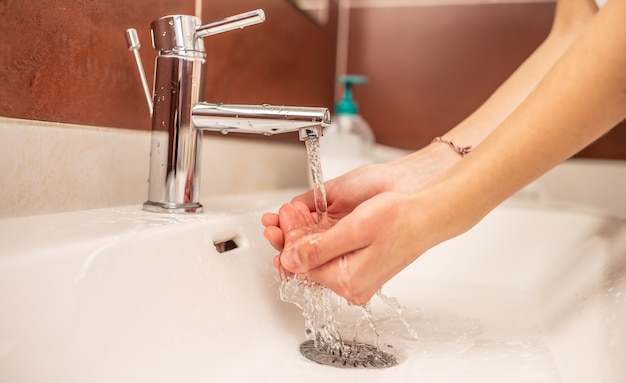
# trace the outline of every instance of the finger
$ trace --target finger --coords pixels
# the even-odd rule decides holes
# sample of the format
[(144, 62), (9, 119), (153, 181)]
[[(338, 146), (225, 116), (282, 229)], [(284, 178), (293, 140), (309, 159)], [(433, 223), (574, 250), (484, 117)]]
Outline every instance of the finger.
[(310, 210), (308, 206), (304, 203), (297, 201), (292, 203), (292, 206), (297, 210), (300, 215), (303, 224), (308, 227), (311, 231), (315, 231), (319, 228), (319, 224), (317, 218), (317, 214), (316, 210)]
[(382, 283), (378, 284), (378, 281), (374, 277), (375, 271), (365, 272), (358, 272), (354, 270), (361, 268), (356, 264), (363, 261), (363, 254), (359, 252), (338, 257), (316, 269), (311, 270), (306, 274), (308, 279), (323, 285), (345, 299), (349, 304), (362, 306), (367, 303), (376, 292), (382, 287)]
[(280, 264), (280, 255), (276, 255), (273, 259), (273, 265), (276, 269), (280, 269), (281, 265)]
[(283, 205), (279, 210), (279, 214), (267, 213), (262, 216), (262, 222), (266, 227), (264, 231), (264, 236), (270, 243), (273, 247), (279, 251), (283, 249), (285, 241), (285, 235), (289, 235), (292, 238), (296, 238), (304, 234), (304, 229), (308, 230), (312, 230), (316, 225), (311, 213), (304, 204), (297, 202)]
[(265, 228), (263, 235), (266, 238), (273, 248), (279, 251), (283, 250), (284, 244), (284, 240), (283, 231), (279, 228), (275, 226), (269, 226)]
[(278, 226), (279, 221), (278, 219), (278, 215), (274, 213), (264, 213), (261, 220), (263, 225), (267, 227), (270, 226)]
[(294, 273), (305, 273), (322, 265), (340, 256), (351, 253), (367, 246), (371, 241), (365, 230), (360, 230), (357, 222), (348, 215), (334, 226), (324, 231), (305, 235), (292, 242), (286, 242), (280, 260), (282, 265), (288, 270)]
[(317, 225), (311, 213), (304, 204), (299, 203), (284, 204), (279, 211), (279, 225), (284, 235), (285, 243), (292, 241), (291, 242), (304, 235), (311, 232), (317, 228)]
[(282, 266), (280, 263), (280, 256), (278, 255), (274, 257), (273, 262), (274, 267), (279, 271), (279, 274), (282, 280), (285, 281), (293, 278), (294, 274), (288, 271), (284, 268)]

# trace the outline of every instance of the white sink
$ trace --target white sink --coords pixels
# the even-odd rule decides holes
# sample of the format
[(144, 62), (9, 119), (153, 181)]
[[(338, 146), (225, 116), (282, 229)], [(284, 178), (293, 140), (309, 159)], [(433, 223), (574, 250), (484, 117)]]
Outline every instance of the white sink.
[[(382, 370), (344, 369), (314, 364), (299, 354), (298, 346), (305, 339), (302, 315), (296, 307), (279, 301), (279, 278), (270, 261), (276, 252), (262, 239), (261, 212), (276, 209), (290, 194), (279, 192), (204, 201), (207, 213), (196, 215), (160, 215), (141, 211), (137, 206), (0, 220), (0, 382), (16, 382), (308, 382), (624, 382), (626, 376), (626, 221), (571, 210), (507, 201), (471, 231), (428, 252), (384, 287), (384, 294), (396, 297), (405, 307), (405, 317), (419, 336), (415, 341), (377, 297), (372, 301), (382, 347), (400, 355), (400, 365)], [(339, 316), (342, 324), (360, 313), (358, 308), (343, 307)], [(219, 253), (214, 243), (222, 243), (235, 249)], [(362, 338), (371, 340), (371, 334), (363, 324)]]

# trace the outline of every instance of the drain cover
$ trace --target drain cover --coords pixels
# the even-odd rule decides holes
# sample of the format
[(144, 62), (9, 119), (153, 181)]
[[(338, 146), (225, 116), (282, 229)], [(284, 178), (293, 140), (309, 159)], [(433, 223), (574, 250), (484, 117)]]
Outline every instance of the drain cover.
[(315, 342), (312, 340), (304, 341), (300, 346), (300, 352), (308, 359), (320, 364), (344, 368), (359, 368), (376, 369), (390, 367), (394, 366), (398, 364), (398, 359), (393, 355), (386, 353), (371, 345), (357, 342), (350, 344), (344, 344), (339, 350), (333, 351), (315, 346)]

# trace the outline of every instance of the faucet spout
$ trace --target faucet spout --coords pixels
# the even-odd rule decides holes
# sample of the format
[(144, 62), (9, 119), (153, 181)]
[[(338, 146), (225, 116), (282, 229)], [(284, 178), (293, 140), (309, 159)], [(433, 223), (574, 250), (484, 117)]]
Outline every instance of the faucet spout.
[(215, 104), (204, 102), (199, 102), (192, 109), (192, 121), (195, 127), (201, 130), (218, 131), (225, 133), (254, 133), (268, 136), (281, 133), (300, 131), (300, 140), (310, 138), (311, 133), (304, 134), (303, 131), (308, 130), (321, 135), (321, 129), (330, 123), (330, 113), (327, 108), (286, 106), (274, 106), (266, 104), (259, 105)]
[[(186, 15), (175, 15), (165, 16), (152, 22), (152, 46), (158, 53), (156, 60), (153, 98), (152, 133), (148, 187), (148, 199), (143, 205), (145, 210), (164, 213), (201, 212), (202, 206), (199, 201), (201, 165), (202, 134), (204, 130), (220, 131), (224, 133), (237, 132), (270, 135), (298, 130), (301, 141), (321, 136), (322, 128), (330, 123), (330, 114), (327, 108), (259, 105), (212, 104), (205, 101), (206, 55), (203, 38), (211, 35), (241, 28), (265, 21), (263, 10), (255, 10), (203, 25), (198, 17)], [(132, 33), (129, 37), (129, 46), (136, 53), (137, 42)]]

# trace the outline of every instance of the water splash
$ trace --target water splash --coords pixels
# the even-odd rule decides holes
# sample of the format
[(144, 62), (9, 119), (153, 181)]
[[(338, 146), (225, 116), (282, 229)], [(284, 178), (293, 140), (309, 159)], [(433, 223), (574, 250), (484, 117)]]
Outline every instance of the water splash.
[(397, 319), (404, 325), (404, 327), (413, 339), (418, 339), (418, 335), (416, 331), (406, 319), (404, 312), (405, 308), (401, 305), (397, 299), (393, 297), (389, 297), (382, 293), (382, 289), (377, 292), (377, 296), (389, 307), (395, 311)]
[[(290, 277), (283, 275), (280, 290), (280, 296), (283, 301), (293, 303), (301, 309), (305, 320), (305, 333), (308, 340), (300, 346), (301, 353), (310, 360), (323, 364), (340, 367), (365, 368), (381, 368), (393, 366), (399, 363), (397, 356), (382, 351), (378, 343), (378, 334), (372, 313), (368, 303), (362, 307), (362, 314), (358, 321), (352, 342), (345, 342), (338, 328), (335, 313), (338, 305), (333, 305), (333, 299), (336, 295), (329, 289), (322, 285), (298, 275)], [(328, 216), (328, 208), (322, 172), (318, 137), (305, 140), (313, 184), (313, 188), (317, 217), (317, 227), (311, 228), (312, 233), (330, 228)], [(359, 324), (366, 320), (375, 338), (374, 346), (357, 341)], [(396, 311), (401, 316), (400, 306), (397, 302), (379, 293), (385, 303), (392, 302)], [(406, 326), (409, 324), (403, 321)]]

